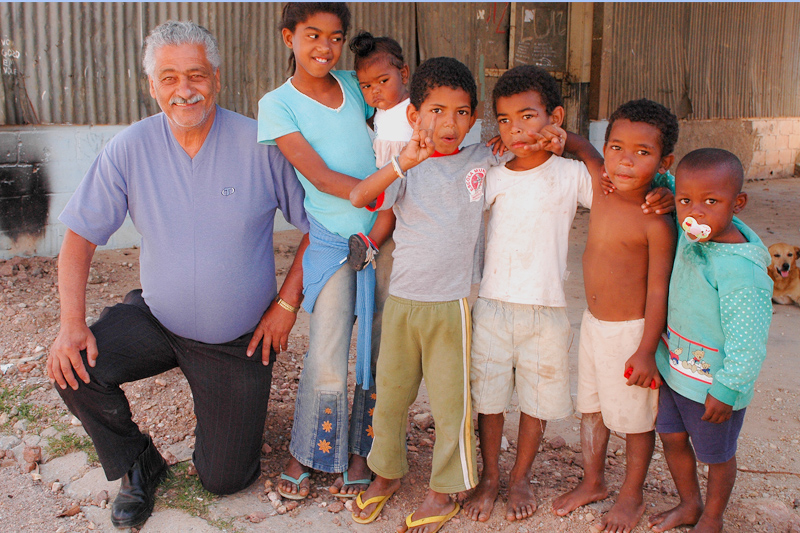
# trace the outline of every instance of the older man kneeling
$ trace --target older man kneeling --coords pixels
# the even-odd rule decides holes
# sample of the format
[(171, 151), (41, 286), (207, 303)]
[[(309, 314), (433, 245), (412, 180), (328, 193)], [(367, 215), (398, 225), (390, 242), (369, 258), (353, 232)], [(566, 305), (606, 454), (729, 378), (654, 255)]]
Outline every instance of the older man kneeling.
[[(206, 29), (189, 22), (168, 22), (154, 29), (146, 40), (143, 65), (149, 78), (150, 92), (164, 112), (135, 123), (112, 139), (99, 155), (59, 219), (68, 226), (59, 258), (59, 290), (61, 298), (61, 328), (48, 357), (48, 373), (68, 407), (81, 421), (94, 443), (108, 480), (122, 478), (119, 494), (112, 506), (112, 523), (118, 528), (142, 525), (152, 512), (156, 487), (167, 473), (167, 465), (151, 441), (132, 420), (131, 410), (120, 385), (180, 367), (191, 386), (197, 420), (194, 460), (200, 480), (209, 491), (223, 495), (243, 489), (259, 477), (261, 447), (275, 353), (285, 347), (302, 297), (302, 256), (309, 238), (305, 235), (277, 299), (272, 233), (276, 208), (303, 233), (309, 230), (303, 206), (303, 192), (295, 173), (278, 149), (256, 144), (256, 121), (218, 107), (220, 57), (215, 39)], [(106, 309), (90, 329), (85, 322), (85, 288), (95, 246), (104, 244), (122, 223), (128, 211), (142, 238), (140, 259), (142, 289), (129, 293), (122, 303)]]

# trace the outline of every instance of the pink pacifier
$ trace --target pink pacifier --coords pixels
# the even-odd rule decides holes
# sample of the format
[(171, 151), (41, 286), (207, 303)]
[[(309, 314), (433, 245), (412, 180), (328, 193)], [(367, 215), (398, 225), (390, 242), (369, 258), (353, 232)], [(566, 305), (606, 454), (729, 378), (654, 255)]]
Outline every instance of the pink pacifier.
[(704, 224), (700, 224), (692, 217), (690, 216), (685, 218), (681, 226), (686, 233), (687, 239), (693, 242), (697, 242), (710, 236), (711, 230), (710, 226)]

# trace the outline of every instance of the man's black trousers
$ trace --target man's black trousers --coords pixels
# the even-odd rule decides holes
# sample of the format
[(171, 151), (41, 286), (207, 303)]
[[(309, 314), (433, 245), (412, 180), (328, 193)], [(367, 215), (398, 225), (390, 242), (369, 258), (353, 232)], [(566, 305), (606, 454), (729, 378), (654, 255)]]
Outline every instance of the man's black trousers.
[(191, 387), (197, 421), (194, 461), (200, 479), (205, 489), (217, 494), (228, 494), (241, 490), (256, 480), (260, 473), (260, 454), (270, 388), (274, 353), (267, 367), (261, 363), (261, 344), (250, 359), (245, 355), (252, 333), (225, 344), (206, 344), (177, 336), (169, 331), (152, 315), (139, 290), (127, 294), (123, 303), (104, 309), (97, 322), (90, 328), (96, 338), (99, 355), (94, 368), (87, 366), (85, 351), (81, 354), (91, 379), (88, 385), (78, 379), (78, 390), (56, 388), (72, 413), (79, 418), (93, 441), (107, 478), (113, 480), (124, 476), (148, 444), (148, 438), (133, 421), (128, 401), (119, 385), (156, 375), (179, 366)]

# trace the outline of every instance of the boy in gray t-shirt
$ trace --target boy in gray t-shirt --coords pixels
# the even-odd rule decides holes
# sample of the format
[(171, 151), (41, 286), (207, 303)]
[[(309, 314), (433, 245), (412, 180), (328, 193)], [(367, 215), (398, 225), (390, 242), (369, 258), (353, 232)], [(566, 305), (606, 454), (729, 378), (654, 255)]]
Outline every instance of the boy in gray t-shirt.
[(416, 125), (412, 139), (402, 155), (352, 189), (351, 202), (361, 208), (374, 202), (370, 209), (393, 209), (398, 220), (394, 234), (396, 245), (388, 298), (384, 311), (380, 352), (377, 369), (377, 397), (373, 420), (374, 442), (367, 462), (377, 476), (366, 492), (359, 494), (353, 519), (360, 524), (375, 521), (387, 499), (400, 487), (400, 480), (408, 470), (405, 445), (408, 406), (414, 401), (422, 378), (425, 377), (437, 433), (429, 491), (417, 511), (408, 516), (405, 526), (412, 528), (428, 523), (444, 523), (458, 513), (460, 506), (450, 500), (449, 494), (473, 488), (477, 484), (476, 457), (469, 386), (470, 314), (466, 300), (472, 285), (477, 243), (482, 232), (483, 188), (487, 168), (505, 161), (480, 144), (458, 149), (475, 120), (476, 88), (472, 75), (464, 65), (452, 58), (433, 58), (420, 65), (410, 85), (411, 104), (408, 108), (409, 122)]

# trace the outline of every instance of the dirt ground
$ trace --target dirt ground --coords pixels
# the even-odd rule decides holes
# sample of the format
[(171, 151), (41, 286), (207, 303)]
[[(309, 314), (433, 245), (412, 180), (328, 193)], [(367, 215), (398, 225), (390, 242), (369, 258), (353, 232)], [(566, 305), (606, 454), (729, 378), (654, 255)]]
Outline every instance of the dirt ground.
[[(775, 305), (767, 358), (739, 442), (739, 474), (726, 517), (726, 532), (800, 532), (800, 364), (796, 347), (800, 339), (800, 307)], [(34, 428), (21, 429), (22, 404), (38, 408), (38, 430), (71, 420), (61, 401), (47, 381), (44, 366), (46, 354), (58, 330), (59, 305), (56, 261), (51, 258), (16, 258), (0, 264), (0, 362), (3, 373), (0, 388), (0, 435), (24, 437)], [(577, 417), (548, 425), (543, 446), (533, 467), (540, 508), (529, 520), (513, 523), (503, 520), (505, 484), (491, 520), (484, 524), (473, 523), (460, 514), (445, 530), (470, 533), (497, 531), (524, 533), (534, 531), (561, 532), (586, 531), (590, 523), (610, 507), (624, 474), (624, 439), (613, 434), (609, 454), (608, 478), (613, 497), (580, 509), (564, 519), (552, 514), (552, 499), (574, 486), (582, 475)], [(320, 513), (319, 508), (336, 503), (325, 489), (334, 481), (333, 475), (316, 474), (313, 479), (314, 495), (289, 513), (292, 531), (393, 531), (425, 493), (435, 429), (422, 430), (412, 423), (414, 415), (429, 412), (424, 388), (410, 415), (408, 448), (411, 471), (403, 486), (386, 507), (380, 520), (370, 526), (355, 526), (346, 510), (338, 514)], [(0, 531), (87, 531), (96, 527), (81, 512), (72, 518), (68, 528), (53, 525), (53, 518), (77, 503), (0, 457)], [(137, 423), (152, 434), (159, 449), (185, 440), (191, 447), (195, 422), (189, 388), (179, 369), (125, 386)], [(262, 462), (263, 477), (255, 487), (262, 493), (265, 480), (276, 481), (288, 456), (287, 447), (297, 386), (308, 341), (308, 316), (302, 311), (287, 351), (280, 356), (275, 366)], [(780, 241), (800, 246), (800, 178), (746, 183), (751, 201), (740, 217), (758, 233), (767, 245)], [(94, 260), (87, 293), (88, 322), (95, 320), (104, 307), (118, 302), (130, 290), (138, 287), (138, 249), (99, 251)], [(569, 276), (567, 287), (569, 314), (575, 336), (570, 355), (573, 394), (576, 386), (577, 333), (584, 304), (580, 259), (586, 236), (588, 212), (578, 212), (570, 239)], [(669, 508), (678, 501), (659, 442), (646, 484), (647, 515)], [(276, 233), (275, 247), (278, 272), (281, 279), (292, 259), (299, 231)], [(507, 472), (513, 463), (519, 414), (512, 404), (505, 428), (507, 447), (502, 456), (502, 466)], [(15, 403), (8, 396), (23, 387), (26, 395)], [(645, 519), (634, 531), (646, 531)], [(266, 502), (263, 511), (273, 511)]]

